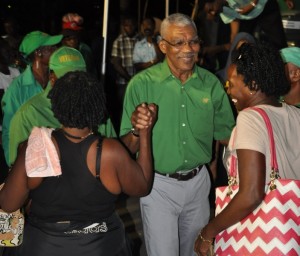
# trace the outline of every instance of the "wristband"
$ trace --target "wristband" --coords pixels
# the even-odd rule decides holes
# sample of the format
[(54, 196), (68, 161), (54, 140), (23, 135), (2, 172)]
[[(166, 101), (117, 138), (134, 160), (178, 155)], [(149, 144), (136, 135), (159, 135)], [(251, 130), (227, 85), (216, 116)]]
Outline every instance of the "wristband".
[(136, 128), (132, 127), (130, 132), (131, 132), (132, 135), (136, 137), (139, 137), (139, 135), (135, 129)]

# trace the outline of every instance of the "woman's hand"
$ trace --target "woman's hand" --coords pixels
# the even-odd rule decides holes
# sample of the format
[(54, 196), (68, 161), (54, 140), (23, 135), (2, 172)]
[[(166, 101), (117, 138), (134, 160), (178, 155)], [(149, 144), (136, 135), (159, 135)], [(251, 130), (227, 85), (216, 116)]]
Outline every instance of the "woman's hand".
[(132, 126), (138, 131), (144, 129), (148, 129), (148, 128), (152, 129), (152, 128), (155, 123), (157, 119), (157, 105), (153, 103), (149, 104), (143, 103), (139, 105), (138, 105), (135, 110), (132, 114), (131, 119)]
[(203, 237), (202, 233), (205, 233), (201, 231), (198, 236), (195, 242), (194, 246), (194, 250), (198, 256), (205, 256), (210, 255), (211, 251), (211, 247), (213, 242), (213, 239), (208, 239), (205, 237)]

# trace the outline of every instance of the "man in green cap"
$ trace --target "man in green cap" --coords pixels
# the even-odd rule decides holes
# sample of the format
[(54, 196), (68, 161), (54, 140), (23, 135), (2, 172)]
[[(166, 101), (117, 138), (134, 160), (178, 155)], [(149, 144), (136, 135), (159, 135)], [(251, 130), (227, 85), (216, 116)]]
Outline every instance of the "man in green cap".
[[(28, 138), (33, 127), (37, 126), (38, 127), (42, 126), (52, 128), (58, 128), (62, 126), (55, 117), (51, 109), (51, 105), (50, 101), (47, 97), (48, 93), (57, 79), (61, 77), (65, 74), (72, 71), (86, 71), (86, 65), (82, 55), (79, 51), (73, 48), (63, 46), (55, 51), (52, 55), (49, 62), (50, 75), (49, 76), (49, 84), (43, 92), (35, 96), (25, 103), (17, 112), (12, 119), (9, 134), (9, 165), (13, 164), (16, 158), (19, 144)], [(109, 118), (105, 125), (101, 125), (98, 130), (103, 135), (109, 137), (115, 137), (116, 135), (115, 131)]]
[(2, 144), (4, 151), (7, 164), (8, 162), (8, 156), (9, 148), (8, 136), (11, 120), (13, 116), (22, 104), (24, 103), (33, 96), (43, 91), (43, 90), (47, 85), (49, 79), (48, 70), (49, 66), (48, 65), (50, 56), (56, 48), (56, 46), (62, 39), (62, 35), (51, 36), (40, 31), (33, 31), (25, 36), (20, 45), (19, 50), (29, 61), (30, 63), (22, 74), (12, 81), (12, 82), (6, 91), (2, 99), (3, 122), (2, 133)]
[(286, 73), (291, 85), (291, 88), (289, 92), (281, 98), (281, 102), (282, 100), (288, 104), (293, 105), (299, 108), (300, 108), (300, 48), (298, 47), (289, 47), (281, 50), (280, 52), (283, 60), (286, 64)]

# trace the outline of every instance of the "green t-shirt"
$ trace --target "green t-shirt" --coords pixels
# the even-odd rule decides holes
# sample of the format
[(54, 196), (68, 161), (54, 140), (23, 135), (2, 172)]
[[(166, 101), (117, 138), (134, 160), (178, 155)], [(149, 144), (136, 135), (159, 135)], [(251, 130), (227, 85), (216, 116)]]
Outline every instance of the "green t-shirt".
[[(29, 136), (34, 126), (39, 127), (58, 128), (62, 126), (55, 117), (51, 109), (51, 104), (50, 99), (46, 97), (51, 88), (50, 83), (45, 90), (41, 93), (37, 95), (32, 98), (21, 107), (14, 116), (11, 122), (9, 133), (9, 164), (13, 164), (17, 156), (17, 150), (20, 143), (28, 139)], [(107, 137), (116, 137), (116, 134), (110, 119), (108, 119), (106, 123), (99, 126), (98, 131), (103, 135)]]
[(136, 106), (144, 102), (149, 103), (154, 103), (158, 105), (158, 119), (153, 130), (153, 150), (155, 170), (164, 173), (172, 173), (176, 171), (192, 169), (198, 165), (210, 162), (212, 155), (212, 145), (213, 139), (220, 140), (229, 138), (235, 123), (229, 100), (221, 84), (215, 75), (206, 70), (196, 66), (192, 75), (184, 85), (181, 84), (180, 80), (173, 76), (168, 66), (166, 61), (162, 62), (135, 75), (129, 83), (125, 96), (123, 114), (120, 132), (120, 136), (130, 132), (131, 126), (130, 117)]
[(12, 81), (10, 85), (7, 89), (2, 99), (3, 122), (2, 127), (2, 144), (4, 151), (6, 162), (9, 163), (9, 133), (11, 121), (14, 115), (21, 106), (29, 99), (35, 95), (43, 91), (42, 87), (37, 81), (34, 77), (32, 70), (30, 65), (28, 65), (24, 72)]

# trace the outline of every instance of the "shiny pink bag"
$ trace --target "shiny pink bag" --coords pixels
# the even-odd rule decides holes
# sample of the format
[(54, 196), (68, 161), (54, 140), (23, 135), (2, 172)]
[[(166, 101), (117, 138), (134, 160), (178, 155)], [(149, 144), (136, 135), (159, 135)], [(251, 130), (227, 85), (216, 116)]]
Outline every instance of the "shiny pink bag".
[[(266, 255), (278, 256), (285, 255), (300, 255), (300, 180), (281, 179), (279, 174), (272, 127), (269, 119), (264, 110), (254, 107), (253, 109), (261, 114), (266, 124), (268, 131), (270, 143), (271, 157), (271, 164), (272, 170), (270, 183), (266, 185), (266, 194), (264, 200), (254, 211), (241, 221), (221, 232), (216, 236), (214, 249), (216, 255), (224, 255), (240, 256), (253, 255), (257, 256)], [(237, 192), (239, 188), (235, 181), (234, 172), (236, 158), (231, 160), (229, 185), (224, 187), (220, 187), (216, 189), (216, 215), (220, 213), (228, 204)]]

